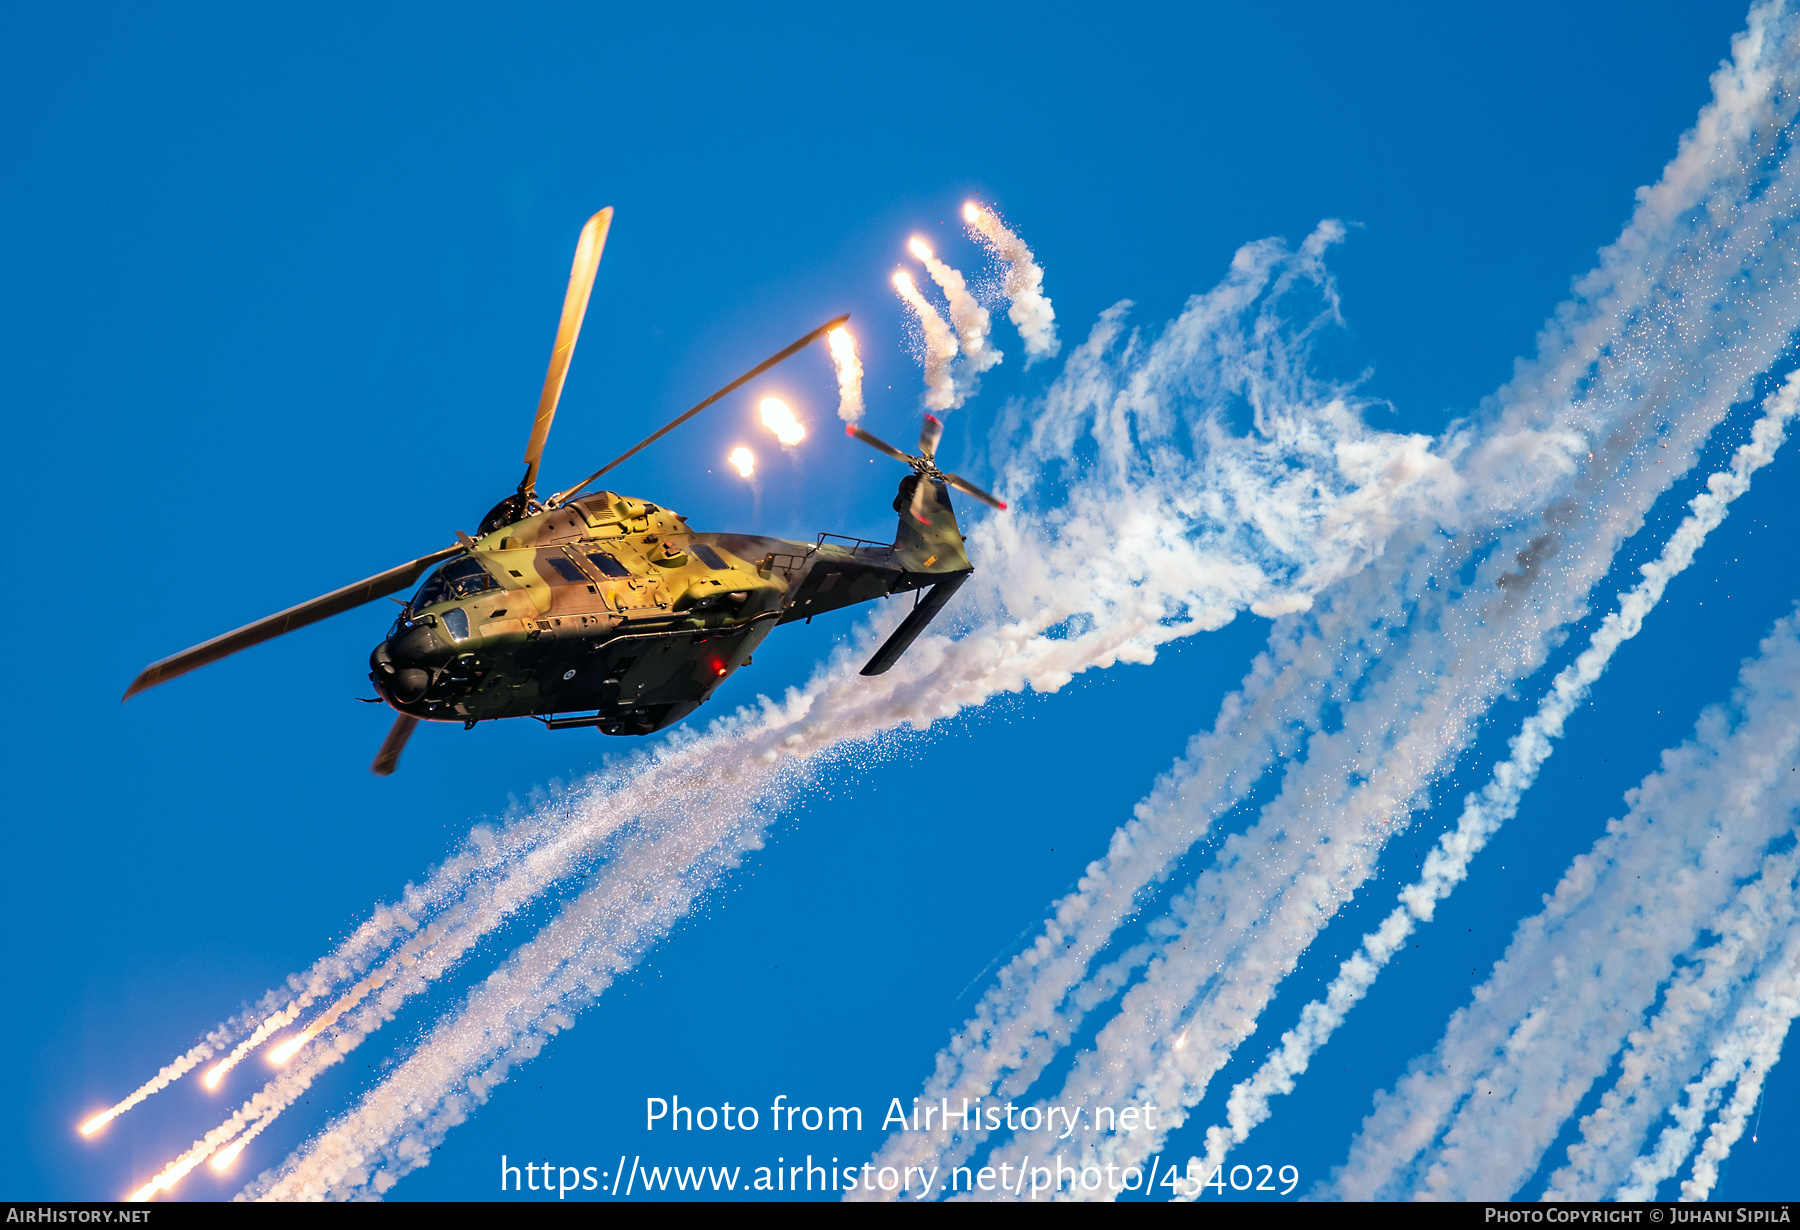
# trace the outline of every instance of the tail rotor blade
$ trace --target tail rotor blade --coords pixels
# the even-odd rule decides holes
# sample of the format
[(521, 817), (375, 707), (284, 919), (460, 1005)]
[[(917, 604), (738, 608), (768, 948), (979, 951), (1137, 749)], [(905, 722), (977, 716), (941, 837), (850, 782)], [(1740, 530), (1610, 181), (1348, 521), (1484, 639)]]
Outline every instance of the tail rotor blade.
[(521, 489), (526, 495), (533, 491), (541, 457), (557, 408), (586, 311), (614, 211), (607, 206), (588, 220), (579, 237), (553, 351), (524, 460), (527, 470)]
[(846, 434), (865, 443), (894, 459), (910, 466), (914, 459), (867, 431), (852, 423), (846, 425)]
[(922, 427), (919, 443), (922, 456), (928, 459), (934, 458), (944, 429), (943, 423), (934, 416), (927, 413)]
[(384, 777), (391, 775), (397, 767), (402, 753), (420, 719), (404, 713), (397, 716), (371, 766), (371, 773)]
[(1000, 511), (1008, 510), (1007, 504), (982, 489), (954, 474), (946, 474), (945, 479), (953, 487)]

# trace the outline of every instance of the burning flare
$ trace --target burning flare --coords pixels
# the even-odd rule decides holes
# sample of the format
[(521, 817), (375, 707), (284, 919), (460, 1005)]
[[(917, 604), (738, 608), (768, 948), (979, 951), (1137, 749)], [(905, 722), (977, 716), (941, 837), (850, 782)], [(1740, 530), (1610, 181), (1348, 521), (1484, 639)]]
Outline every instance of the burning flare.
[(727, 460), (737, 470), (741, 477), (748, 478), (754, 474), (755, 459), (753, 453), (746, 447), (739, 446), (730, 453)]
[(314, 1028), (305, 1031), (273, 1049), (269, 1056), (272, 1063), (279, 1065), (284, 1064), (316, 1035), (318, 1029)]
[(764, 398), (760, 405), (762, 423), (773, 432), (783, 446), (793, 446), (806, 437), (806, 428), (796, 418), (791, 408), (779, 398)]
[(141, 1187), (135, 1190), (127, 1199), (133, 1202), (147, 1201), (158, 1192), (170, 1190), (197, 1165), (211, 1155), (215, 1147), (203, 1143), (197, 1145)]
[[(169, 1190), (201, 1162), (220, 1154), (213, 1164), (222, 1170), (228, 1167), (247, 1143), (261, 1133), (311, 1083), (313, 1073), (287, 1074), (288, 1085), (279, 1091), (274, 1082), (132, 1194), (131, 1200), (147, 1200), (160, 1191)], [(348, 989), (320, 1016), (295, 1037), (273, 1049), (269, 1056), (277, 1067), (285, 1063), (371, 993), (385, 986), (399, 969), (410, 965), (418, 953), (431, 947), (444, 934), (440, 924), (434, 924), (405, 942), (391, 958)], [(275, 1032), (293, 1022), (307, 1001), (303, 999), (268, 1017), (223, 1060), (206, 1073), (204, 1082), (210, 1089), (249, 1052)], [(181, 1060), (190, 1068), (212, 1054), (210, 1048), (204, 1054), (195, 1050)], [(135, 1102), (130, 1100), (101, 1118), (100, 1122)], [(161, 1075), (167, 1078), (174, 1065)], [(134, 1099), (146, 1096), (141, 1089)]]
[(840, 326), (827, 334), (830, 352), (836, 368), (840, 394), (839, 417), (844, 421), (853, 423), (862, 417), (864, 410), (862, 391), (863, 369), (856, 350), (855, 340), (845, 327)]

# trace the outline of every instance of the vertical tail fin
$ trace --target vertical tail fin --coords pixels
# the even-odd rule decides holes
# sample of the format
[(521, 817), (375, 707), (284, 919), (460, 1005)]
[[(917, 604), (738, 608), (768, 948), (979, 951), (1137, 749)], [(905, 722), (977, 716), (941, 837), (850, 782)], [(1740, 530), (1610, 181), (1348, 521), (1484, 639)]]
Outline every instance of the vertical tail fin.
[(899, 520), (895, 543), (896, 561), (909, 573), (938, 574), (968, 572), (972, 567), (965, 552), (963, 537), (949, 498), (948, 488), (945, 483), (909, 475), (900, 484), (894, 504)]
[(883, 674), (901, 657), (972, 572), (946, 484), (912, 475), (902, 481), (893, 506), (900, 516), (895, 545), (895, 560), (904, 571), (894, 589), (919, 589), (930, 584), (929, 591), (861, 671), (865, 677)]

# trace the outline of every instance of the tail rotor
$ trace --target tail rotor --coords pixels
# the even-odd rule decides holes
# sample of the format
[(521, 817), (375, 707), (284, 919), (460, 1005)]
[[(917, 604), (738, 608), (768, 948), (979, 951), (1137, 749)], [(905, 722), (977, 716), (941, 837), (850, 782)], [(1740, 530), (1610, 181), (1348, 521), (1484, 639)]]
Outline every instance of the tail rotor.
[(909, 455), (853, 423), (846, 425), (846, 434), (865, 443), (886, 455), (910, 467), (921, 479), (915, 486), (910, 513), (920, 524), (930, 524), (930, 518), (926, 515), (928, 483), (943, 482), (1000, 511), (1005, 511), (1009, 505), (979, 487), (955, 474), (942, 471), (935, 462), (935, 454), (943, 432), (943, 423), (934, 416), (928, 414), (922, 427), (919, 443), (920, 455)]

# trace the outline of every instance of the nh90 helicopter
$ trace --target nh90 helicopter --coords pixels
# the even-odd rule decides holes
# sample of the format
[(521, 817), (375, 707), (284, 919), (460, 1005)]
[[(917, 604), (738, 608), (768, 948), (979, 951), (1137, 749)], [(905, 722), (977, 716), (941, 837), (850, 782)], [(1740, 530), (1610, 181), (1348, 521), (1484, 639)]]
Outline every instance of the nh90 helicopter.
[(521, 485), (486, 515), (473, 538), (459, 531), (456, 544), (237, 629), (148, 666), (131, 684), (125, 698), (243, 649), (409, 587), (430, 572), (370, 657), (370, 677), (381, 699), (399, 713), (371, 768), (378, 776), (390, 774), (419, 721), (463, 723), (529, 716), (552, 729), (592, 727), (611, 735), (641, 735), (665, 728), (697, 709), (776, 626), (896, 593), (927, 591), (861, 672), (880, 675), (901, 656), (972, 571), (948, 494), (952, 486), (1002, 511), (1006, 504), (935, 464), (941, 424), (927, 415), (917, 455), (907, 454), (852, 424), (846, 432), (911, 468), (894, 501), (900, 527), (891, 546), (822, 533), (811, 543), (748, 534), (693, 531), (681, 515), (645, 500), (604, 490), (582, 495), (600, 477), (701, 411), (843, 324), (847, 315), (821, 326), (716, 392), (581, 482), (540, 500), (534, 486), (612, 217), (610, 206), (593, 216), (581, 231), (553, 353), (525, 454)]

